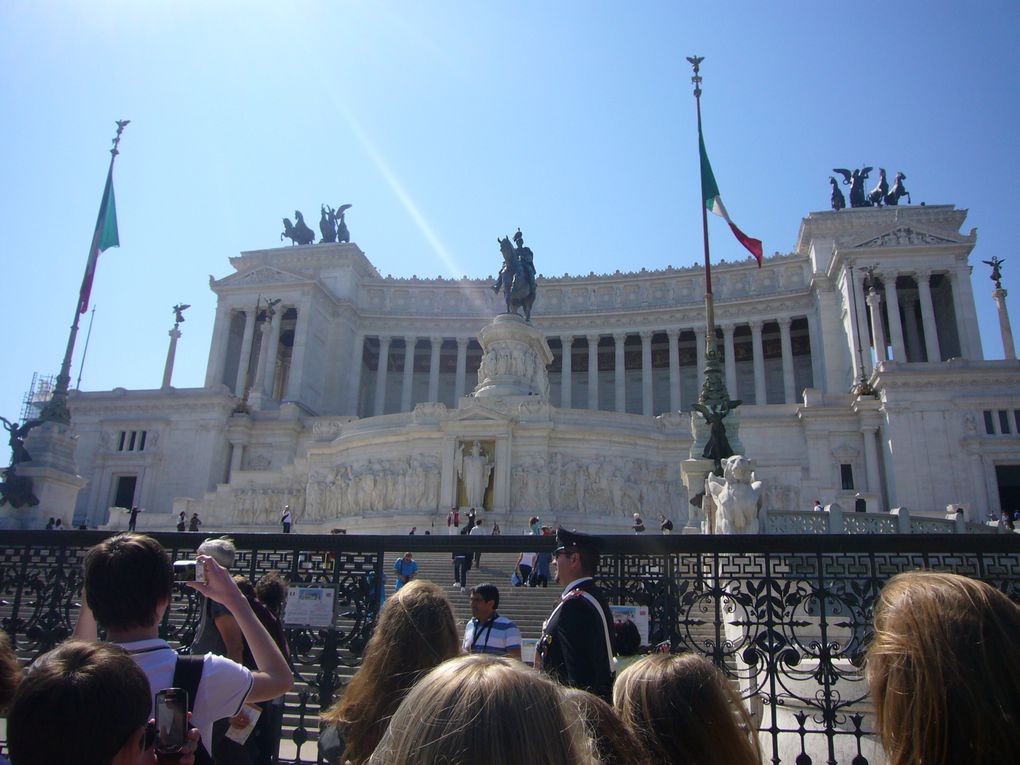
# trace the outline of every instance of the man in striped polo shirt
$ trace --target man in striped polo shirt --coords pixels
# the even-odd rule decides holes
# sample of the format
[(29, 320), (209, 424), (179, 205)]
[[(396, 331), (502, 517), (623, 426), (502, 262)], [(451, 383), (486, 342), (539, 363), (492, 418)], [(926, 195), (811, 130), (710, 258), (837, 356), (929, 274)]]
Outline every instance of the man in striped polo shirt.
[(491, 584), (480, 584), (471, 590), (470, 601), (473, 617), (466, 625), (463, 646), (464, 652), (490, 654), (521, 659), (521, 638), (519, 629), (513, 622), (498, 613), (499, 595), (498, 588)]

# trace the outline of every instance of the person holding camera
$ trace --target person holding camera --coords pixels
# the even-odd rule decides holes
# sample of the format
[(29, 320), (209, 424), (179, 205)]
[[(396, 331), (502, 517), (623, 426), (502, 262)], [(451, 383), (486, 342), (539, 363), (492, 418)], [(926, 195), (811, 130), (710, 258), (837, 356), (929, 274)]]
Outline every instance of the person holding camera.
[(160, 625), (170, 602), (174, 580), (174, 568), (165, 549), (154, 538), (137, 534), (118, 534), (96, 545), (86, 554), (84, 600), (74, 632), (75, 639), (97, 640), (97, 624), (106, 628), (109, 641), (124, 648), (147, 676), (153, 697), (158, 690), (173, 687), (188, 688), (193, 724), (200, 729), (203, 745), (196, 754), (197, 763), (212, 762), (207, 750), (212, 740), (212, 727), (216, 721), (236, 716), (246, 702), (266, 701), (280, 696), (293, 686), (293, 674), (282, 653), (225, 568), (208, 555), (197, 555), (196, 564), (204, 570), (185, 584), (230, 611), (259, 668), (252, 672), (233, 660), (212, 654), (181, 658), (159, 635)]

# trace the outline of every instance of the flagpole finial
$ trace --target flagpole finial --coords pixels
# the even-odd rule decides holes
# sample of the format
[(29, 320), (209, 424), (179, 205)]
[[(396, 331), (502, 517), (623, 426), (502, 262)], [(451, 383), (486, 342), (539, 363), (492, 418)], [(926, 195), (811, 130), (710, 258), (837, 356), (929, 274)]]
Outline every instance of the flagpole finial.
[(119, 154), (118, 147), (120, 139), (125, 127), (130, 124), (130, 120), (116, 120), (117, 130), (115, 137), (112, 141), (113, 145), (110, 151), (114, 157)]
[(694, 74), (691, 79), (691, 80), (695, 87), (694, 90), (694, 97), (699, 98), (701, 94), (700, 84), (702, 80), (700, 73), (700, 65), (704, 58), (703, 56), (695, 56), (686, 57), (687, 61), (692, 65)]

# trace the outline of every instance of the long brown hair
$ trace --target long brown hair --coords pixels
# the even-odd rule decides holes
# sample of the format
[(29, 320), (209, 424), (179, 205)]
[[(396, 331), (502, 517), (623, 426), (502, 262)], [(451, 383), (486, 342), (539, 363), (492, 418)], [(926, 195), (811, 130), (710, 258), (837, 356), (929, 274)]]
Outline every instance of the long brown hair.
[(614, 686), (614, 705), (625, 723), (638, 732), (657, 762), (669, 762), (678, 765), (761, 765), (760, 748), (747, 711), (723, 675), (703, 655), (689, 654), (652, 654), (637, 661), (620, 674)]
[(367, 760), (384, 734), (390, 718), (408, 691), (420, 677), (447, 659), (458, 655), (460, 647), (452, 608), (442, 589), (427, 580), (412, 580), (385, 602), (373, 634), (366, 647), (362, 664), (347, 686), (340, 700), (322, 715), (322, 721), (341, 727), (346, 746), (340, 761), (349, 759), (356, 765)]
[(452, 763), (483, 763), (489, 765), (598, 765), (592, 742), (575, 706), (565, 699), (562, 688), (546, 676), (515, 659), (478, 654), (471, 654), (448, 661), (425, 676), (405, 697), (370, 761), (370, 765), (448, 765)]
[(642, 740), (634, 730), (623, 721), (615, 709), (601, 698), (589, 692), (575, 688), (564, 688), (565, 698), (574, 704), (581, 719), (585, 721), (596, 748), (601, 765), (651, 765), (651, 757)]
[(874, 637), (868, 651), (867, 677), (876, 713), (876, 724), (890, 765), (1020, 762), (1020, 737), (1017, 732), (1020, 712), (1020, 660), (1017, 653), (1017, 640), (1020, 635), (1020, 607), (986, 583), (955, 574), (918, 571), (895, 575), (881, 591), (875, 608)]

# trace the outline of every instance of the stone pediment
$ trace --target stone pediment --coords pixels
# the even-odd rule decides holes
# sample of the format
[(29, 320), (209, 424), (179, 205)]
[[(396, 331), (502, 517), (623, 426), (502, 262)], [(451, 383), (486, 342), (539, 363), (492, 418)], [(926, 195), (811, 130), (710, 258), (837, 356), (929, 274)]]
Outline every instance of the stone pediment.
[(210, 286), (214, 288), (255, 286), (307, 283), (309, 278), (268, 266), (258, 266), (247, 271), (232, 274), (218, 281), (210, 277)]
[(503, 425), (510, 423), (514, 419), (507, 410), (506, 403), (501, 399), (491, 399), (482, 404), (474, 399), (466, 399), (459, 408), (452, 413), (448, 419), (449, 422), (466, 423), (496, 423)]
[(879, 235), (871, 235), (867, 238), (850, 245), (849, 249), (891, 248), (898, 247), (918, 247), (948, 245), (955, 245), (966, 243), (968, 239), (960, 236), (954, 237), (941, 233), (934, 233), (910, 226), (900, 226)]

